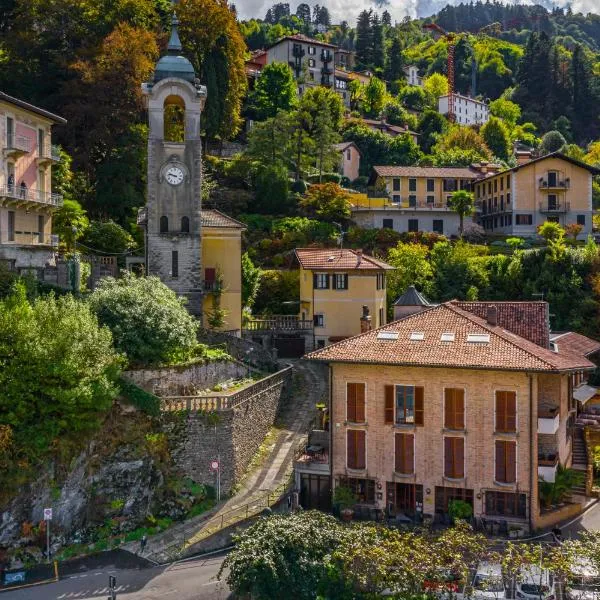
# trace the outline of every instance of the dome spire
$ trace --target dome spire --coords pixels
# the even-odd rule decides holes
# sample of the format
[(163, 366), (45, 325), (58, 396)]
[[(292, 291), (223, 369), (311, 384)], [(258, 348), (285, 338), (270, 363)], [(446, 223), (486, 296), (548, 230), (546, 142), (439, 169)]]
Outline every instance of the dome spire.
[(181, 54), (182, 50), (182, 45), (179, 37), (178, 30), (179, 21), (177, 17), (175, 12), (173, 12), (171, 23), (171, 33), (167, 48), (168, 54), (173, 55), (177, 55)]

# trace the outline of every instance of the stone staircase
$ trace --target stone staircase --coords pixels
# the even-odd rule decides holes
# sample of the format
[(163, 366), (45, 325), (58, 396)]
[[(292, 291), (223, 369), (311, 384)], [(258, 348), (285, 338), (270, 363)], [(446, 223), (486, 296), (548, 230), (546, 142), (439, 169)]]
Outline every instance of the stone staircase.
[(572, 446), (573, 450), (573, 455), (572, 468), (582, 474), (582, 481), (572, 488), (572, 494), (584, 496), (586, 495), (586, 487), (585, 480), (587, 469), (588, 460), (586, 446), (584, 438), (584, 431), (583, 427), (576, 426), (574, 430)]

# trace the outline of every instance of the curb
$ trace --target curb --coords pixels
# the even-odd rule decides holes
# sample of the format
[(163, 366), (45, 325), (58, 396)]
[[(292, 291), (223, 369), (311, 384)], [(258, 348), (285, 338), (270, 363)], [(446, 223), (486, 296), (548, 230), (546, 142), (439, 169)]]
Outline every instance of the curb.
[(16, 586), (11, 586), (4, 589), (0, 588), (0, 593), (8, 592), (11, 591), (43, 585), (51, 583), (55, 583), (59, 581), (59, 578), (51, 578), (53, 579), (42, 580), (42, 581)]

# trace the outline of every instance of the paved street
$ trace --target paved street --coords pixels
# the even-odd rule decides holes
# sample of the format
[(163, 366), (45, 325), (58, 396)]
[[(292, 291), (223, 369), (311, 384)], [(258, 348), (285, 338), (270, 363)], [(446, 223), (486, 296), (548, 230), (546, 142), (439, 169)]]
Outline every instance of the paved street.
[(98, 569), (72, 575), (57, 583), (8, 592), (0, 594), (2, 600), (105, 600), (108, 596), (108, 577), (113, 574), (117, 580), (117, 600), (155, 600), (169, 598), (180, 600), (226, 600), (230, 594), (225, 584), (217, 580), (216, 576), (224, 557), (220, 555), (167, 566), (138, 569), (127, 569), (121, 570), (115, 567), (109, 567), (104, 570)]

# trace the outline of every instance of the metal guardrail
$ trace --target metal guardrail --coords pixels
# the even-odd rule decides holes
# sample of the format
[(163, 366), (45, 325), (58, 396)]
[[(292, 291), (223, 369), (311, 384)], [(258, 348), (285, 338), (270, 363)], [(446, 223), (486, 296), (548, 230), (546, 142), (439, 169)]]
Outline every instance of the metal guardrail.
[(274, 330), (287, 331), (308, 330), (312, 330), (314, 326), (313, 321), (309, 320), (302, 320), (295, 316), (281, 315), (260, 319), (253, 319), (248, 321), (243, 327), (244, 330), (251, 331), (261, 331)]
[(545, 213), (565, 213), (569, 212), (570, 208), (570, 202), (557, 202), (559, 201), (553, 203), (546, 200), (539, 203), (539, 208), (540, 212)]
[(28, 189), (19, 185), (8, 185), (6, 186), (0, 186), (0, 197), (39, 203), (52, 206), (62, 206), (63, 202), (63, 198), (61, 194), (39, 191), (41, 190)]
[(61, 159), (60, 150), (58, 146), (47, 143), (40, 149), (40, 158), (44, 159), (48, 159), (59, 163)]
[(289, 366), (246, 387), (238, 391), (229, 394), (225, 393), (206, 395), (208, 396), (175, 396), (161, 397), (161, 410), (167, 412), (184, 411), (206, 411), (208, 412), (229, 410), (234, 408), (250, 398), (267, 391), (282, 384), (287, 379), (293, 368)]
[(13, 133), (7, 134), (7, 139), (6, 150), (10, 151), (12, 150), (16, 150), (24, 152), (31, 152), (31, 140), (24, 136), (20, 136)]

